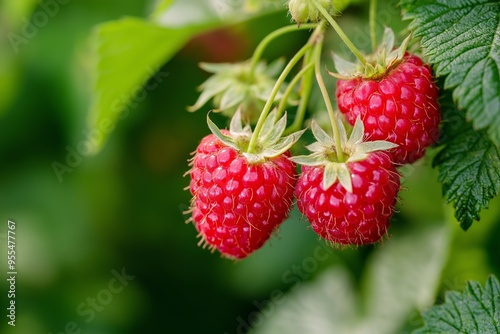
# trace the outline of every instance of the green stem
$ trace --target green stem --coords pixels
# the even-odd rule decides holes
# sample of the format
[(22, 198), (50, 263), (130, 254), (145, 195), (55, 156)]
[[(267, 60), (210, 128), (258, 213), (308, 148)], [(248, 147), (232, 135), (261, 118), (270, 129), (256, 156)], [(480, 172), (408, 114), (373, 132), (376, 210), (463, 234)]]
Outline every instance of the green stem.
[(256, 148), (257, 142), (258, 137), (267, 117), (268, 114), (271, 109), (277, 95), (280, 89), (286, 78), (293, 68), (300, 60), (304, 55), (312, 46), (310, 43), (306, 43), (297, 53), (290, 61), (285, 68), (276, 82), (270, 95), (260, 115), (256, 126), (251, 138), (248, 148), (247, 153), (254, 153)]
[[(292, 80), (286, 90), (279, 104), (276, 116), (278, 120), (286, 108), (286, 103), (289, 97), (292, 93), (295, 87), (298, 83), (300, 79), (302, 79), (309, 70), (311, 70), (314, 65), (313, 63), (309, 63), (299, 71)], [(311, 73), (313, 73), (312, 70)]]
[(377, 4), (377, 0), (370, 0), (369, 20), (370, 28), (370, 32), (372, 48), (373, 52), (375, 52), (377, 48), (376, 24)]
[(313, 24), (305, 24), (298, 27), (297, 25), (291, 25), (283, 27), (274, 31), (265, 37), (259, 44), (255, 50), (252, 57), (251, 62), (251, 74), (253, 74), (257, 65), (261, 58), (266, 47), (275, 39), (287, 33), (299, 30), (314, 29), (318, 25), (315, 23)]
[(328, 11), (319, 4), (317, 0), (311, 0), (317, 8), (331, 25), (337, 33), (342, 40), (361, 63), (364, 67), (366, 64), (366, 60), (361, 53), (356, 47), (350, 40), (330, 14), (329, 15)]
[(344, 162), (344, 151), (343, 153), (341, 138), (336, 117), (327, 88), (322, 77), (320, 63), (321, 65), (321, 55), (323, 43), (318, 43), (315, 48), (314, 53), (314, 58), (316, 79), (323, 97), (328, 113), (330, 120), (332, 128), (333, 134), (333, 138), (335, 143), (335, 147), (337, 158), (339, 162)]
[[(308, 71), (304, 76), (302, 82), (300, 90), (301, 90), (301, 96), (298, 108), (295, 117), (294, 122), (285, 130), (284, 134), (287, 135), (292, 133), (301, 129), (304, 119), (311, 93), (314, 80), (314, 71)], [(311, 61), (313, 60), (311, 50), (309, 50), (305, 56), (304, 61), (304, 66), (312, 66), (314, 63)]]

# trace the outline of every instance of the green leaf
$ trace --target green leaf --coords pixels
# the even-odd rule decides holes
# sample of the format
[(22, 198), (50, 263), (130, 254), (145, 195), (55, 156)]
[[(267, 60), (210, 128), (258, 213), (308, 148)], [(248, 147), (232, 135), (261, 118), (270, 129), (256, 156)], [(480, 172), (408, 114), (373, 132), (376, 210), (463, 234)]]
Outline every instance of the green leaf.
[[(206, 26), (193, 26), (182, 28), (164, 28), (137, 18), (126, 18), (121, 20), (108, 22), (97, 27), (94, 32), (92, 41), (94, 46), (97, 65), (95, 69), (95, 82), (89, 118), (89, 127), (96, 130), (101, 134), (100, 139), (95, 146), (95, 153), (99, 150), (117, 121), (126, 117), (131, 109), (135, 108), (140, 98), (160, 85), (168, 75), (168, 73), (158, 72), (159, 67), (172, 57), (185, 43), (192, 36), (201, 30), (206, 29)], [(143, 88), (143, 86), (152, 75), (151, 83)]]
[(448, 201), (453, 203), (456, 210), (455, 216), (460, 223), (462, 228), (466, 230), (472, 225), (473, 221), (480, 219), (480, 212), (482, 208), (487, 208), (490, 200), (499, 193), (500, 185), (500, 149), (490, 139), (485, 130), (475, 131), (471, 124), (467, 122), (462, 112), (457, 110), (449, 98), (441, 104), (443, 115), (442, 141), (445, 145), (435, 158), (433, 164), (439, 168), (439, 180), (443, 186), (443, 195)]
[(500, 285), (498, 279), (491, 275), (488, 279), (484, 289), (478, 282), (469, 282), (466, 287), (464, 292), (460, 293), (453, 291), (447, 293), (444, 304), (435, 306), (423, 313), (423, 317), (426, 325), (413, 333), (417, 334), (432, 333), (466, 333), (470, 334), (491, 333), (500, 333)]
[(489, 0), (466, 0), (446, 1), (424, 0), (402, 0), (402, 5), (404, 12), (404, 18), (412, 20), (410, 27), (415, 29), (415, 36), (422, 36), (421, 44), (425, 54), (434, 66), (437, 76), (447, 76), (445, 83), (445, 89), (453, 89), (453, 98), (458, 104), (459, 109), (465, 109), (467, 118), (472, 119), (475, 129), (488, 129), (488, 134), (496, 145), (500, 147), (500, 14), (500, 2)]
[[(377, 250), (367, 265), (367, 271), (362, 280), (365, 296), (364, 310), (369, 313), (362, 328), (364, 329), (363, 333), (400, 333), (399, 329), (408, 319), (413, 310), (421, 310), (431, 305), (440, 284), (441, 272), (448, 258), (450, 239), (450, 229), (441, 222), (435, 222), (427, 226), (423, 225), (428, 222), (421, 221), (414, 229), (407, 230), (404, 234), (396, 235)], [(372, 332), (371, 328), (378, 328)]]

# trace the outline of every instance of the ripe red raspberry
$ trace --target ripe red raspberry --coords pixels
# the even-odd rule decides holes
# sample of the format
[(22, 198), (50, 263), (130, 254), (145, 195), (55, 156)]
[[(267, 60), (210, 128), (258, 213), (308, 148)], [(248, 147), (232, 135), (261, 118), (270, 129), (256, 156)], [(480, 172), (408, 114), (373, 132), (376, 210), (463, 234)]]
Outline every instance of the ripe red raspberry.
[(400, 145), (392, 150), (394, 162), (399, 164), (412, 163), (424, 155), (426, 148), (437, 141), (439, 132), (440, 113), (437, 101), (438, 97), (438, 89), (433, 80), (430, 68), (421, 61), (417, 56), (406, 53), (397, 65), (381, 75), (370, 79), (359, 77), (337, 81), (337, 103), (340, 110), (352, 125), (358, 116), (363, 120), (365, 131), (365, 138), (369, 140), (385, 140)]
[(352, 192), (347, 191), (338, 180), (331, 186), (325, 190), (322, 186), (325, 166), (302, 166), (302, 173), (297, 182), (295, 193), (299, 210), (306, 216), (315, 232), (324, 238), (334, 243), (362, 245), (377, 242), (386, 234), (396, 201), (396, 196), (400, 186), (400, 178), (391, 161), (390, 155), (381, 151), (370, 153), (365, 160), (347, 163), (352, 182)]
[[(192, 205), (192, 219), (204, 242), (211, 248), (217, 248), (225, 257), (241, 259), (258, 249), (269, 239), (273, 231), (286, 219), (291, 208), (295, 181), (295, 164), (289, 160), (287, 152), (261, 162), (249, 163), (243, 154), (221, 142), (215, 135), (211, 134), (202, 139), (195, 153), (190, 174), (191, 178), (189, 190), (193, 196)], [(229, 131), (222, 130), (223, 135)]]

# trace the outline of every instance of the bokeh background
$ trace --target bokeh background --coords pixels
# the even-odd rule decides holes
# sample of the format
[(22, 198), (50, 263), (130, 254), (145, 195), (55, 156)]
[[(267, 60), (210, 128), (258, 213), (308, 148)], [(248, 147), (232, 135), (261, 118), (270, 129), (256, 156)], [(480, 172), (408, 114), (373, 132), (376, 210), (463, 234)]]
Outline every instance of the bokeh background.
[[(376, 246), (332, 250), (318, 238), (295, 209), (274, 238), (261, 250), (243, 262), (229, 261), (198, 247), (195, 228), (184, 223), (189, 202), (188, 179), (182, 175), (188, 170), (187, 160), (201, 138), (208, 133), (205, 118), (210, 106), (195, 113), (188, 113), (185, 108), (197, 99), (196, 87), (209, 76), (196, 65), (201, 61), (220, 62), (246, 60), (257, 44), (269, 32), (291, 22), (285, 10), (276, 11), (196, 36), (159, 70), (165, 79), (143, 99), (129, 107), (129, 115), (119, 122), (101, 152), (92, 156), (75, 156), (74, 151), (84, 139), (91, 96), (92, 61), (89, 37), (96, 24), (126, 16), (146, 17), (154, 5), (152, 0), (73, 0), (63, 4), (54, 15), (15, 50), (7, 36), (12, 31), (20, 32), (37, 11), (44, 10), (38, 1), (3, 0), (0, 9), (0, 286), (0, 332), (29, 334), (66, 333), (112, 334), (147, 333), (243, 333), (253, 324), (256, 332), (284, 333), (280, 328), (300, 313), (303, 327), (285, 333), (329, 333), (337, 325), (349, 332), (363, 332), (358, 325), (340, 323), (348, 319), (364, 319), (377, 312), (363, 296), (373, 294), (369, 288), (376, 279), (386, 250), (391, 251), (386, 283), (395, 287), (412, 287), (402, 280), (410, 270), (428, 273), (426, 286), (417, 286), (424, 300), (405, 302), (395, 297), (386, 303), (388, 309), (402, 307), (404, 314), (384, 319), (394, 323), (393, 333), (408, 332), (421, 324), (417, 307), (443, 301), (443, 290), (463, 289), (467, 280), (474, 279), (483, 283), (489, 273), (500, 274), (499, 254), (500, 216), (499, 201), (495, 200), (469, 232), (463, 232), (452, 218), (453, 212), (442, 200), (436, 172), (431, 166), (433, 149), (425, 160), (404, 171), (404, 188), (391, 229), (391, 240)], [(8, 219), (15, 221), (17, 242), (16, 327), (7, 326), (6, 237)], [(339, 22), (357, 44), (366, 47), (367, 4), (361, 1), (346, 10)], [(290, 57), (307, 40), (308, 32), (298, 32), (281, 38), (266, 51), (266, 58)], [(398, 29), (405, 28), (394, 8), (384, 22)], [(73, 165), (58, 178), (53, 163), (68, 164), (68, 158)], [(330, 49), (342, 49), (338, 40), (332, 35), (328, 43)], [(348, 303), (350, 290), (361, 307)], [(118, 273), (129, 275), (120, 283), (114, 280)], [(325, 54), (326, 67), (333, 68), (329, 54)], [(222, 127), (226, 120), (215, 114), (214, 118)], [(376, 326), (364, 332), (376, 333)], [(352, 311), (364, 314), (353, 318)], [(389, 8), (393, 3), (380, 4)]]

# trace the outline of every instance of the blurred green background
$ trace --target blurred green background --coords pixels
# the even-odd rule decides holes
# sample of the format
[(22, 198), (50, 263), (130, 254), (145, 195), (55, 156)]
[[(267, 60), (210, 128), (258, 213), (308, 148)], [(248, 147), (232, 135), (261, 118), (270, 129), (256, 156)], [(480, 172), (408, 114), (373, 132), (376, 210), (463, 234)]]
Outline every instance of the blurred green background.
[[(500, 274), (498, 235), (500, 231), (499, 200), (492, 202), (490, 210), (465, 234), (452, 218), (453, 213), (442, 201), (436, 173), (430, 166), (431, 157), (405, 171), (404, 189), (391, 230), (393, 242), (354, 249), (329, 249), (313, 232), (295, 210), (274, 238), (261, 250), (244, 261), (235, 263), (200, 248), (194, 227), (184, 224), (190, 197), (187, 191), (187, 160), (201, 138), (208, 133), (204, 111), (189, 114), (185, 108), (197, 99), (196, 87), (208, 77), (197, 65), (201, 61), (241, 61), (249, 58), (257, 43), (272, 30), (290, 23), (285, 11), (274, 12), (195, 37), (158, 71), (163, 79), (155, 89), (149, 90), (142, 101), (129, 105), (127, 117), (119, 121), (102, 151), (94, 156), (77, 156), (73, 153), (84, 139), (90, 102), (92, 57), (89, 37), (96, 24), (126, 16), (147, 17), (155, 4), (150, 0), (83, 0), (61, 1), (60, 8), (28, 38), (13, 47), (11, 31), (20, 33), (29, 20), (45, 9), (36, 0), (4, 0), (0, 8), (0, 158), (0, 311), (7, 307), (7, 219), (15, 220), (17, 244), (16, 327), (8, 326), (4, 311), (0, 312), (0, 333), (104, 333), (242, 333), (253, 323), (256, 332), (285, 333), (279, 329), (296, 307), (304, 314), (304, 333), (329, 333), (328, 312), (349, 312), (348, 297), (335, 298), (352, 290), (362, 309), (357, 319), (364, 319), (376, 311), (369, 298), (371, 282), (375, 282), (385, 253), (395, 256), (384, 273), (390, 272), (386, 283), (395, 288), (412, 286), (402, 280), (407, 269), (426, 274), (428, 286), (418, 286), (426, 297), (421, 301), (394, 298), (387, 302), (396, 306), (409, 305), (409, 311), (394, 318), (394, 333), (409, 331), (420, 324), (417, 306), (429, 306), (448, 289), (463, 289), (466, 280), (475, 279), (483, 283), (489, 273)], [(360, 47), (367, 48), (369, 43), (362, 38), (367, 15), (366, 3), (362, 2), (347, 9), (340, 22)], [(308, 37), (306, 31), (281, 38), (264, 55), (271, 60), (281, 56), (290, 57)], [(339, 275), (345, 278), (337, 280), (339, 295), (306, 293)], [(405, 26), (392, 8), (384, 22), (399, 29)], [(73, 164), (59, 178), (53, 163), (68, 164), (68, 153)], [(342, 47), (333, 35), (328, 42), (331, 49)], [(325, 316), (307, 306), (309, 302), (323, 310)], [(301, 294), (312, 300), (300, 307)], [(333, 68), (329, 54), (324, 54), (327, 67)], [(214, 119), (223, 126), (225, 120), (215, 114)], [(130, 275), (121, 281), (116, 279), (119, 273)], [(264, 307), (261, 316), (255, 313)]]

